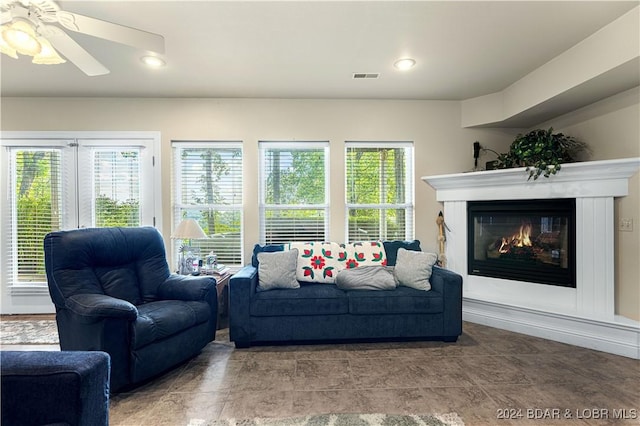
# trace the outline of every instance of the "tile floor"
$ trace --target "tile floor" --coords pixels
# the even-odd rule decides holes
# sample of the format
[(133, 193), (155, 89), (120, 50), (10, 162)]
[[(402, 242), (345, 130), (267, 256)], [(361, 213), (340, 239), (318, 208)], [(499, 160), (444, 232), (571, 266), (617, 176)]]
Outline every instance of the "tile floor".
[(457, 343), (421, 342), (254, 347), (237, 351), (228, 340), (227, 330), (219, 330), (216, 341), (208, 345), (199, 356), (131, 392), (112, 395), (110, 417), (112, 426), (161, 425), (206, 425), (209, 420), (224, 418), (281, 417), (340, 412), (363, 413), (367, 412), (417, 414), (456, 412), (467, 425), (566, 425), (640, 424), (640, 361), (465, 322), (464, 333)]
[(370, 412), (416, 414), (456, 412), (467, 425), (556, 424), (587, 425), (616, 424), (640, 424), (640, 361), (465, 322), (463, 335), (457, 343), (421, 342), (256, 347), (235, 351), (225, 330), (218, 333), (217, 341), (207, 346), (202, 354), (165, 375), (131, 392), (112, 396), (110, 413), (112, 425), (173, 425), (206, 424), (207, 420), (222, 418), (283, 417), (335, 412)]

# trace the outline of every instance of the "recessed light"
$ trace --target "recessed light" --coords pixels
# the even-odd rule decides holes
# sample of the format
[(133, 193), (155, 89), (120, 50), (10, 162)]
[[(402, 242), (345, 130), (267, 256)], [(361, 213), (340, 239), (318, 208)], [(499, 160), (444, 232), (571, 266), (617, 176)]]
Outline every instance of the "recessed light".
[(162, 58), (155, 56), (143, 56), (140, 60), (148, 66), (154, 68), (158, 68), (162, 67), (166, 65), (166, 63)]
[(415, 66), (416, 62), (414, 59), (408, 58), (398, 59), (394, 64), (394, 67), (398, 69), (403, 71), (408, 70)]

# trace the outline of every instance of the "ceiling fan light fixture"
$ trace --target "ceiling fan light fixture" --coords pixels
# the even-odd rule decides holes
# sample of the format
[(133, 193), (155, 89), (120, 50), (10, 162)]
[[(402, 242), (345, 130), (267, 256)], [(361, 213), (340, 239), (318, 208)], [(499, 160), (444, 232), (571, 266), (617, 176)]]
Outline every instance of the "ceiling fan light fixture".
[(6, 25), (2, 27), (2, 38), (8, 45), (19, 53), (25, 55), (35, 56), (43, 49), (36, 35), (32, 24), (25, 20), (16, 18), (10, 25)]
[(399, 70), (404, 71), (408, 70), (414, 67), (416, 63), (415, 59), (409, 58), (403, 58), (398, 60), (394, 63), (394, 67)]
[(152, 56), (149, 55), (141, 57), (141, 61), (146, 65), (152, 68), (160, 68), (166, 65), (166, 62), (161, 58), (157, 56)]
[(62, 58), (49, 42), (49, 41), (39, 36), (38, 40), (43, 48), (40, 53), (34, 56), (32, 63), (37, 64), (44, 64), (48, 65), (61, 64), (66, 62), (66, 60)]
[[(17, 52), (15, 49), (10, 46), (5, 42), (3, 37), (0, 36), (0, 52), (15, 59), (18, 59)], [(4, 27), (6, 26), (2, 26), (2, 30), (0, 30), (0, 34)]]

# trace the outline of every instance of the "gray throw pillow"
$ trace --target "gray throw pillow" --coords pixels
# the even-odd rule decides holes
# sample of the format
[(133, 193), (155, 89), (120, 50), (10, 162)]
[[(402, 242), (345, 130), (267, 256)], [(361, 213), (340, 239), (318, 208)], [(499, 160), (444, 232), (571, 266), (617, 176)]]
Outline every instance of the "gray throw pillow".
[(296, 269), (298, 254), (298, 249), (287, 250), (289, 251), (275, 252), (262, 252), (257, 254), (258, 264), (258, 273), (259, 281), (257, 291), (262, 291), (276, 289), (298, 289), (300, 285), (296, 278)]
[(437, 260), (437, 255), (433, 253), (429, 253), (416, 251), (412, 251), (400, 248), (397, 253), (397, 258), (394, 271), (394, 275), (399, 285), (427, 291), (431, 289), (430, 281), (429, 280), (432, 272), (432, 268)]
[(376, 266), (360, 266), (360, 267), (341, 270), (337, 275), (336, 282), (337, 287), (346, 290), (390, 290), (396, 288), (396, 283), (390, 267)]

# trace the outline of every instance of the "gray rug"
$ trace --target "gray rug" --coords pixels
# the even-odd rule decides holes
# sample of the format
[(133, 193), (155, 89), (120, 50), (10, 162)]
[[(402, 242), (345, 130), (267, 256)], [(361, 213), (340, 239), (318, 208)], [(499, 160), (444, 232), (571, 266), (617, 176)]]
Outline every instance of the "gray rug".
[(20, 344), (24, 345), (33, 344), (59, 344), (57, 327), (55, 320), (4, 320), (0, 322), (0, 344), (10, 344), (15, 345)]
[(304, 417), (279, 419), (259, 418), (242, 420), (236, 419), (227, 419), (204, 423), (201, 425), (222, 426), (462, 426), (465, 424), (456, 413), (447, 413), (445, 414), (415, 415), (371, 414), (331, 414), (311, 415)]

